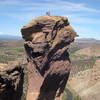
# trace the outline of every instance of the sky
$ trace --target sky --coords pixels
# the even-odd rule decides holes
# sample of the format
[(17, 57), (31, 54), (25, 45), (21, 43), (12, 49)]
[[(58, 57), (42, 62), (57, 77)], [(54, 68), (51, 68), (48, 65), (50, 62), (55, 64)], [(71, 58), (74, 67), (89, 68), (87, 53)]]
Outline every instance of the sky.
[(41, 16), (47, 15), (46, 14), (46, 12), (50, 12), (52, 16), (64, 16), (68, 18), (70, 23), (79, 36), (79, 38), (94, 38), (100, 40), (100, 0), (0, 0), (0, 35), (8, 35), (21, 36), (20, 29), (31, 20), (36, 17)]

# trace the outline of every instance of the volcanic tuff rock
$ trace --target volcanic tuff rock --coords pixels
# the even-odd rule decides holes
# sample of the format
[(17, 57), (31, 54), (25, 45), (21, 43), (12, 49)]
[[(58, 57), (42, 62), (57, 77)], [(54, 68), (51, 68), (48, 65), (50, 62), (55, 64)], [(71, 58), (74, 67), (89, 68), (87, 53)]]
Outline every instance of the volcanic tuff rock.
[(28, 85), (27, 100), (57, 100), (61, 99), (59, 98), (64, 89), (69, 76), (70, 70), (70, 62), (69, 55), (67, 51), (69, 47), (69, 44), (74, 41), (74, 39), (77, 35), (76, 33), (71, 26), (70, 26), (67, 18), (58, 16), (42, 16), (35, 19), (34, 19), (22, 28), (21, 31), (23, 39), (25, 40), (24, 45), (26, 51), (28, 63), (27, 67), (28, 71)]
[(24, 77), (23, 69), (19, 64), (18, 62), (16, 62), (7, 64), (0, 63), (0, 100), (21, 100), (21, 98), (23, 90), (23, 75)]

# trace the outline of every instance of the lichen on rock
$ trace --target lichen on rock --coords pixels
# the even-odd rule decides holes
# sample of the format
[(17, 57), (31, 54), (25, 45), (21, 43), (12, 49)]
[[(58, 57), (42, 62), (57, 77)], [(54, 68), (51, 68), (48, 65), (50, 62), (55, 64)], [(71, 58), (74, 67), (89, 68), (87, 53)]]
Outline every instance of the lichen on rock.
[(56, 98), (59, 98), (62, 92), (63, 92), (69, 76), (70, 70), (70, 62), (69, 55), (67, 51), (69, 47), (70, 43), (74, 41), (74, 39), (77, 35), (73, 28), (71, 27), (69, 22), (67, 18), (59, 16), (42, 16), (35, 19), (34, 19), (22, 28), (21, 31), (23, 39), (25, 40), (24, 45), (27, 56), (28, 63), (27, 67), (28, 71), (28, 85), (27, 100), (56, 100)]

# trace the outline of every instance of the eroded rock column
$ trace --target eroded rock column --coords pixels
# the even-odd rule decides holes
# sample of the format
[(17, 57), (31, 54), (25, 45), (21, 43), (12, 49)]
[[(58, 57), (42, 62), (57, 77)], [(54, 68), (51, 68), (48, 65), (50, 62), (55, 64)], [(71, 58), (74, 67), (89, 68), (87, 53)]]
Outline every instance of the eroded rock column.
[(70, 25), (67, 18), (62, 17), (58, 16), (42, 16), (35, 19), (34, 19), (26, 25), (21, 29), (23, 39), (25, 40), (24, 45), (27, 56), (28, 66), (27, 64), (28, 74), (28, 85), (27, 100), (60, 100), (60, 96), (63, 92), (69, 76), (70, 70), (70, 62), (69, 55), (67, 51), (71, 42), (73, 42), (75, 37), (77, 36), (76, 33)]

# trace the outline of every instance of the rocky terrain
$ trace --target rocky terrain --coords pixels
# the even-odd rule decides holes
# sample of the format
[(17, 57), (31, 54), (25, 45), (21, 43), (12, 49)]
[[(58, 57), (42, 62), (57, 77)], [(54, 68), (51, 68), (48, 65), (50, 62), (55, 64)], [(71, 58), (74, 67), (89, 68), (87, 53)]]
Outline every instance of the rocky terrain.
[(78, 72), (74, 77), (71, 77), (68, 83), (70, 84), (71, 88), (73, 88), (81, 98), (83, 100), (99, 100), (100, 98), (100, 94), (99, 96), (100, 92), (100, 59), (97, 59), (93, 67), (93, 68), (83, 71)]
[(63, 92), (69, 76), (70, 70), (70, 62), (69, 55), (67, 51), (69, 47), (70, 43), (74, 41), (74, 39), (77, 35), (76, 33), (70, 25), (67, 18), (62, 17), (58, 16), (42, 16), (35, 19), (34, 19), (26, 25), (21, 29), (22, 35), (22, 36), (24, 39), (25, 40), (24, 45), (27, 56), (28, 63), (27, 67), (28, 73), (28, 85), (27, 100), (60, 100), (60, 96)]
[[(16, 40), (0, 39), (0, 100), (25, 100), (26, 96), (27, 87), (28, 87), (27, 98), (27, 100), (45, 100), (43, 99), (50, 100), (60, 100), (58, 99), (64, 100), (68, 99), (75, 100), (80, 100), (77, 94), (83, 99), (81, 100), (99, 100), (100, 89), (99, 78), (100, 69), (99, 67), (100, 63), (99, 56), (100, 58), (99, 53), (100, 42), (96, 40), (92, 39), (80, 39), (76, 41), (70, 45), (70, 43), (74, 41), (74, 36), (75, 38), (76, 34), (72, 27), (70, 25), (67, 19), (63, 17), (51, 16), (43, 16), (45, 17), (40, 17), (32, 20), (29, 24), (25, 25), (22, 29), (22, 35), (25, 41), (21, 40)], [(25, 69), (27, 64), (28, 75), (28, 79), (27, 78), (27, 74), (25, 77), (25, 74), (24, 67)], [(66, 84), (69, 76), (69, 72), (70, 76), (68, 83), (68, 87), (64, 90)], [(26, 51), (27, 57), (27, 62), (26, 59), (25, 52)], [(70, 62), (69, 55), (71, 59), (71, 65), (70, 67)], [(73, 90), (73, 88), (76, 92), (76, 95)], [(59, 96), (63, 93), (64, 96)], [(25, 47), (25, 50), (25, 51), (24, 50), (23, 43)], [(18, 60), (14, 62), (11, 62), (15, 60)], [(71, 69), (71, 73), (70, 73), (70, 69)], [(7, 73), (10, 72), (9, 74)], [(23, 85), (26, 84), (25, 86)], [(28, 84), (27, 83), (28, 80)]]
[(15, 62), (7, 64), (1, 63), (0, 64), (0, 100), (21, 100), (21, 97), (23, 93), (23, 84), (24, 74), (23, 70), (22, 65), (19, 64), (19, 62)]

